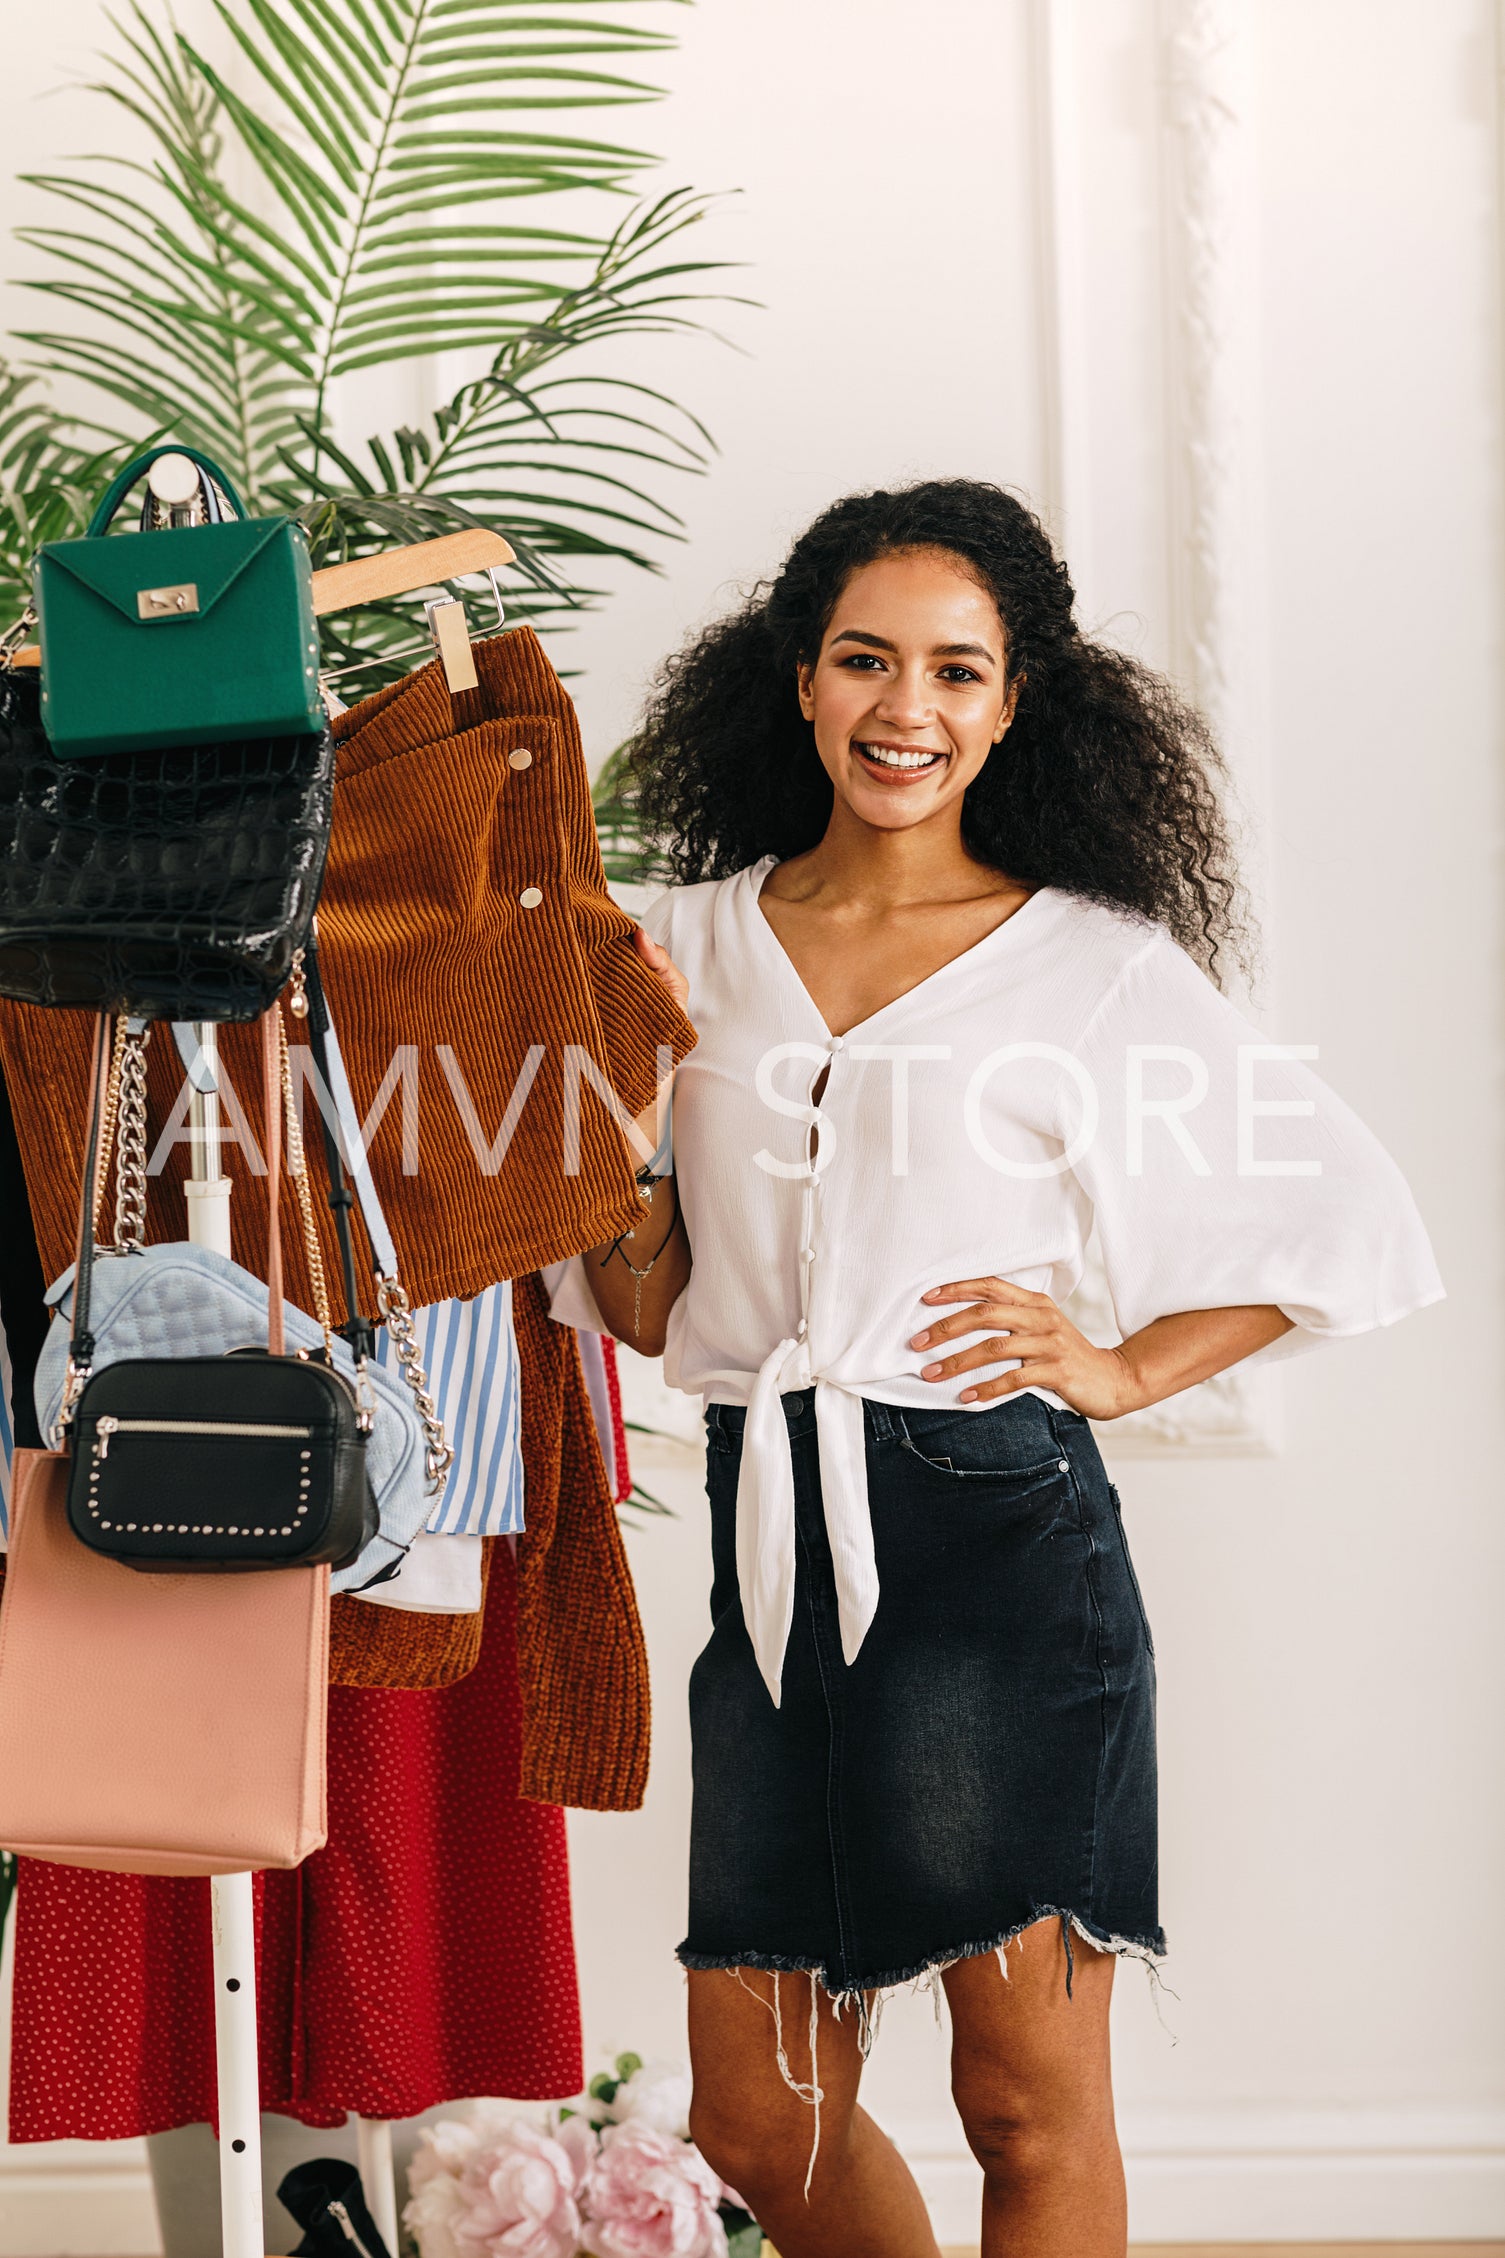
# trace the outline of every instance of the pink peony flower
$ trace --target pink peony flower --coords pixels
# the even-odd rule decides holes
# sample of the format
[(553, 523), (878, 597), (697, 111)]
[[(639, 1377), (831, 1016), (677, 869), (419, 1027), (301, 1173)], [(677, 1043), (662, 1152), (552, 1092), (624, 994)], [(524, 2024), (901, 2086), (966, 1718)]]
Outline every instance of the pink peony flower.
[(413, 2188), (402, 2215), (404, 2225), (417, 2243), (422, 2258), (462, 2258), (454, 2234), (455, 2218), (464, 2201), (460, 2181), (441, 2170), (431, 2170), (421, 2185)]
[(462, 2258), (453, 2236), (454, 2218), (464, 2201), (459, 2178), (479, 2146), (473, 2126), (460, 2120), (443, 2120), (425, 2129), (409, 2168), (409, 2201), (403, 2212), (403, 2222), (418, 2244), (422, 2258)]
[(472, 2123), (446, 2118), (424, 2128), (409, 2170), (409, 2190), (416, 2190), (438, 2177), (458, 2177), (474, 2155), (478, 2144), (478, 2135)]
[(660, 2132), (687, 2139), (692, 2080), (688, 2067), (668, 2063), (646, 2062), (621, 2083), (612, 2102), (606, 2108), (605, 2115), (618, 2123), (634, 2122), (647, 2124)]
[(553, 2136), (569, 2157), (575, 2176), (575, 2190), (578, 2197), (600, 2150), (596, 2129), (582, 2114), (574, 2113), (555, 2126)]
[[(578, 2201), (581, 2163), (566, 2145), (540, 2129), (516, 2118), (502, 2121), (498, 2111), (476, 2112), (476, 2147), (455, 2181), (459, 2197), (446, 2207), (439, 2227), (453, 2245), (454, 2258), (575, 2258), (580, 2246), (581, 2219)], [(422, 2243), (423, 2214), (414, 2223), (425, 2258), (448, 2258), (448, 2252)], [(431, 2181), (420, 2189), (417, 2203), (438, 2209)]]
[(727, 2240), (717, 2207), (722, 2198), (722, 2183), (693, 2146), (639, 2120), (607, 2128), (585, 2190), (586, 2223), (580, 2247), (593, 2258), (727, 2258)]

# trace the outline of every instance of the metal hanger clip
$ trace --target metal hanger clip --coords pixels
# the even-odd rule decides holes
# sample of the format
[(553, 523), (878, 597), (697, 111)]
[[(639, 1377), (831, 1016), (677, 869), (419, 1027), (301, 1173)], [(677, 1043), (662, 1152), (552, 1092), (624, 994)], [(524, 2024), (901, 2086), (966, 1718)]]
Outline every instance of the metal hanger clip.
[[(443, 668), (450, 695), (477, 688), (478, 680), (464, 604), (458, 597), (446, 597), (425, 603), (424, 608), (436, 653)], [(486, 571), (496, 603), (499, 627), (505, 625), (506, 616), (503, 595), (497, 568), (487, 566)]]

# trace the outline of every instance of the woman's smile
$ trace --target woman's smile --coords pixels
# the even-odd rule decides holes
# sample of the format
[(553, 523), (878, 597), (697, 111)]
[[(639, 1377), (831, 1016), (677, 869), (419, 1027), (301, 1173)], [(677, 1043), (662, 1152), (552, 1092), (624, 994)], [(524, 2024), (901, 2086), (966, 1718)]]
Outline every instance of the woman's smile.
[(890, 740), (868, 738), (852, 741), (852, 749), (859, 758), (865, 772), (880, 778), (884, 783), (904, 785), (945, 764), (949, 758), (948, 752), (941, 748), (903, 745)]

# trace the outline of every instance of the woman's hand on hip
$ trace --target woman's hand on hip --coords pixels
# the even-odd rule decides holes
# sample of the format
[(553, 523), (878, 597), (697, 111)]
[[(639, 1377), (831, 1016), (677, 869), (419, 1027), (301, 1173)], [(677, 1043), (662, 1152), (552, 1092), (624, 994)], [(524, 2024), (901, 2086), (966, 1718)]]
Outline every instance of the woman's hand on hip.
[[(1033, 1387), (1047, 1388), (1083, 1416), (1100, 1420), (1116, 1418), (1140, 1402), (1136, 1373), (1120, 1349), (1096, 1347), (1073, 1325), (1049, 1296), (1017, 1287), (994, 1276), (941, 1284), (920, 1297), (926, 1304), (966, 1304), (936, 1319), (910, 1339), (911, 1348), (943, 1351), (947, 1343), (966, 1335), (984, 1336), (951, 1353), (940, 1354), (922, 1368), (922, 1377), (935, 1384), (964, 1380), (958, 1400), (964, 1404), (982, 1403)], [(1017, 1369), (985, 1378), (988, 1368), (1017, 1360)]]
[[(1163, 1400), (1226, 1369), (1290, 1332), (1293, 1321), (1276, 1304), (1234, 1305), (1169, 1314), (1156, 1319), (1112, 1348), (1091, 1344), (1046, 1294), (1028, 1291), (992, 1276), (939, 1285), (920, 1297), (928, 1305), (963, 1304), (911, 1338), (912, 1348), (936, 1350), (950, 1340), (977, 1333), (986, 1337), (923, 1366), (922, 1377), (935, 1383), (964, 1379), (959, 1402), (980, 1403), (1033, 1387), (1047, 1388), (1078, 1413), (1095, 1420), (1110, 1420)], [(1017, 1370), (973, 1381), (972, 1374), (1015, 1359)]]

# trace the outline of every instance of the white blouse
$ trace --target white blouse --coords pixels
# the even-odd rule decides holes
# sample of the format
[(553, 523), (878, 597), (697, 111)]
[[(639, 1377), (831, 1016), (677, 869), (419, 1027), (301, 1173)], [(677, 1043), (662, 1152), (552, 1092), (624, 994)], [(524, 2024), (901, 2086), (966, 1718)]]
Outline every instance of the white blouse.
[[(795, 1594), (793, 1473), (780, 1395), (813, 1387), (823, 1495), (847, 1661), (857, 1653), (877, 1606), (878, 1584), (867, 1502), (862, 1398), (933, 1409), (1007, 1364), (938, 1385), (918, 1376), (932, 1356), (907, 1344), (937, 1313), (919, 1300), (931, 1285), (991, 1274), (1062, 1301), (1077, 1284), (1094, 1220), (1121, 1334), (1182, 1310), (1275, 1303), (1295, 1324), (1263, 1357), (1391, 1322), (1443, 1295), (1428, 1238), (1401, 1173), (1354, 1113), (1301, 1062), (1316, 1052), (1266, 1043), (1159, 925), (1044, 888), (985, 938), (843, 1036), (833, 1036), (758, 904), (772, 857), (733, 877), (664, 893), (642, 919), (687, 976), (699, 1045), (678, 1070), (673, 1099), (673, 1160), (695, 1265), (669, 1320), (664, 1374), (672, 1386), (748, 1410), (738, 1492), (738, 1571), (744, 1615), (762, 1673), (776, 1703)], [(554, 1314), (569, 1322), (601, 1326), (579, 1260), (556, 1284)]]

